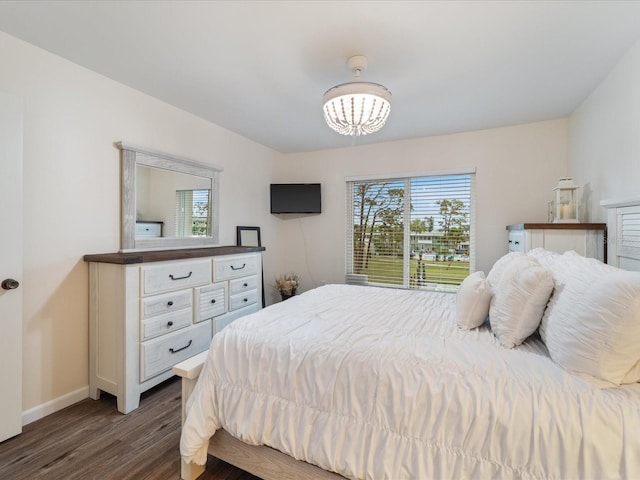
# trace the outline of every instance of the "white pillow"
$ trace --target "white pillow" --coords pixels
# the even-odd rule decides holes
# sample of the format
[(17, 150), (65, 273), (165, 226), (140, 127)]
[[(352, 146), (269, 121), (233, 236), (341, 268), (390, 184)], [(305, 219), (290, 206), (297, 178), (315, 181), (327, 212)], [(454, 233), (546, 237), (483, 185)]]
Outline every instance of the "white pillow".
[(456, 313), (457, 325), (464, 330), (469, 330), (478, 327), (484, 323), (489, 313), (489, 306), (492, 295), (491, 289), (486, 281), (484, 272), (480, 271), (476, 271), (465, 278), (459, 288), (456, 298)]
[(540, 247), (529, 250), (526, 255), (534, 258), (544, 267), (549, 268), (558, 258), (562, 256), (561, 254), (555, 252), (549, 251), (541, 247)]
[(498, 287), (494, 289), (494, 295), (491, 301), (489, 314), (492, 331), (504, 347), (512, 348), (520, 344), (538, 328), (548, 301), (554, 287), (553, 277), (551, 271), (543, 267), (534, 258), (524, 255), (511, 261), (502, 274)]
[(521, 252), (510, 252), (502, 257), (496, 261), (486, 277), (486, 279), (490, 287), (495, 290), (498, 286), (503, 273), (506, 267), (518, 258), (525, 257), (525, 254)]
[(557, 258), (554, 264), (550, 266), (554, 276), (556, 288), (541, 323), (540, 332), (553, 360), (569, 371), (590, 375), (617, 385), (640, 381), (640, 273), (625, 271), (579, 255), (574, 252), (568, 252)]

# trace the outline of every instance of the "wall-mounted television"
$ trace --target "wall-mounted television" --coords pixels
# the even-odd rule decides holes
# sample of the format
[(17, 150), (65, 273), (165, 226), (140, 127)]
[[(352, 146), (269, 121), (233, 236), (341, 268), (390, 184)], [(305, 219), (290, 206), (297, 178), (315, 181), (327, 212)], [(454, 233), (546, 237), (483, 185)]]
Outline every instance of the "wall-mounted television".
[(299, 183), (295, 184), (270, 184), (270, 202), (272, 214), (296, 213), (315, 214), (321, 213), (321, 189), (319, 183)]

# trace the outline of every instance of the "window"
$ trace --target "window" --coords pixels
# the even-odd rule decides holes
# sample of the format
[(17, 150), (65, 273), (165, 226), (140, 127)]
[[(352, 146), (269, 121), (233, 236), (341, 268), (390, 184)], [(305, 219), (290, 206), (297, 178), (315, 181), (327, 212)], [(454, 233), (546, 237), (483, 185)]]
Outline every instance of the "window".
[(180, 190), (176, 191), (176, 211), (175, 221), (176, 231), (175, 233), (177, 237), (192, 237), (207, 236), (209, 215), (208, 208), (210, 201), (210, 190), (205, 189), (201, 190)]
[(466, 276), (475, 269), (474, 194), (475, 172), (453, 174), (380, 179), (348, 179), (347, 184), (348, 192), (347, 253), (347, 280), (353, 282), (409, 288), (455, 290)]

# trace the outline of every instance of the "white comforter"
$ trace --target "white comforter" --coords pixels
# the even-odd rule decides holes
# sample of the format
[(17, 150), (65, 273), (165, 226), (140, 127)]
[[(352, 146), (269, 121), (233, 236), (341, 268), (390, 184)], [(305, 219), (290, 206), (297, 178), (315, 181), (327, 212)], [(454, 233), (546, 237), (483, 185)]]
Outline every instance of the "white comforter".
[(487, 327), (467, 332), (457, 329), (454, 316), (455, 295), (448, 294), (329, 284), (238, 320), (214, 337), (207, 361), (191, 399), (181, 441), (181, 454), (186, 462), (205, 463), (208, 440), (220, 427), (247, 443), (267, 445), (300, 459), (351, 478), (394, 479), (528, 477), (589, 479), (640, 478), (640, 384), (602, 390), (587, 380), (568, 374), (550, 360), (540, 339), (531, 339), (512, 351), (501, 347)]

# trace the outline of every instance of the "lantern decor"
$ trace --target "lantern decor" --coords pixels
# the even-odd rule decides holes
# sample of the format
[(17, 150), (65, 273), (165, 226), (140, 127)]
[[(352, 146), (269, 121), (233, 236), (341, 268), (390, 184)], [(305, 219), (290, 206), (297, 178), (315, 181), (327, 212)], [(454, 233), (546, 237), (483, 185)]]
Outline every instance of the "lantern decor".
[(558, 185), (553, 189), (554, 193), (553, 223), (579, 223), (577, 191), (579, 187), (573, 182), (572, 178), (564, 178), (559, 180)]

